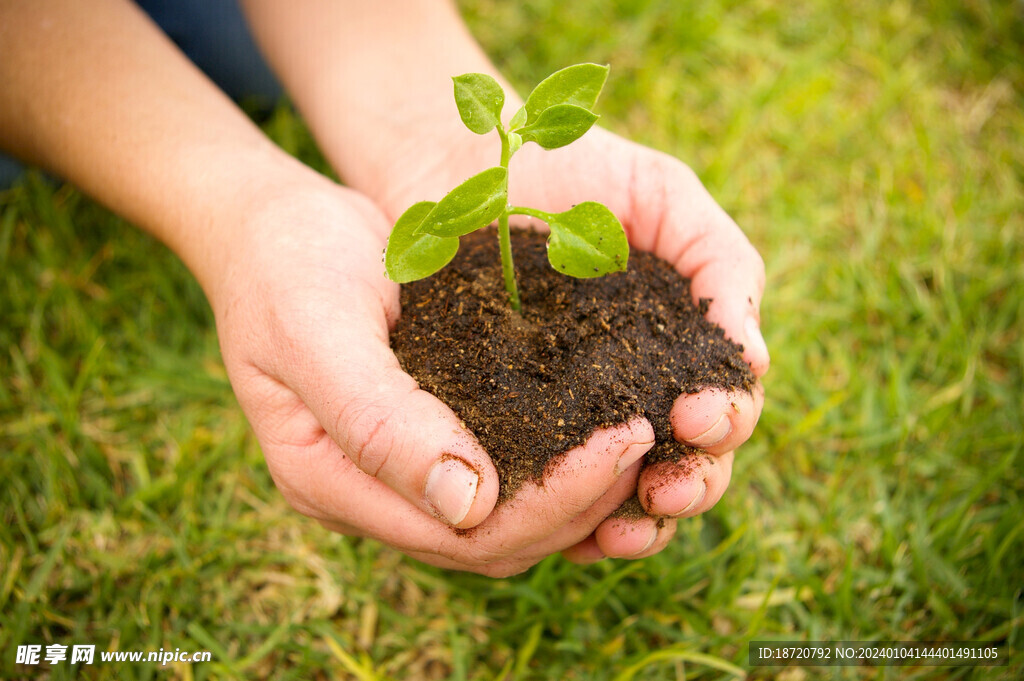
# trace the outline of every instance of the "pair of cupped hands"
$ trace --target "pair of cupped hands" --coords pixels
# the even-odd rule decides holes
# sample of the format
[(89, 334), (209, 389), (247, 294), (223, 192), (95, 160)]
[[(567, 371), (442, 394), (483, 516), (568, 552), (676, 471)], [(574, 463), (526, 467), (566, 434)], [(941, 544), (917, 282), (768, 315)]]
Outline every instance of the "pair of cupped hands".
[[(497, 506), (498, 477), (487, 453), (447, 406), (423, 390), (400, 367), (389, 346), (389, 331), (400, 314), (399, 287), (385, 278), (381, 255), (393, 220), (414, 201), (435, 199), (483, 167), (453, 157), (406, 173), (387, 197), (374, 202), (362, 194), (326, 181), (281, 187), (254, 200), (238, 218), (240, 233), (213, 304), (224, 357), (233, 388), (256, 433), (277, 486), (294, 508), (340, 534), (374, 538), (428, 564), (494, 576), (517, 574), (557, 551), (579, 564), (607, 557), (644, 558), (665, 549), (679, 521), (711, 509), (729, 485), (735, 448), (750, 437), (764, 402), (760, 382), (751, 393), (710, 390), (678, 397), (670, 416), (675, 438), (710, 452), (682, 476), (669, 462), (640, 469), (656, 435), (643, 417), (593, 433), (587, 442), (555, 460), (541, 484), (526, 483), (512, 499)], [(573, 145), (553, 152), (524, 147), (510, 170), (511, 203), (557, 212), (588, 199), (603, 202), (621, 219), (633, 247), (655, 253), (692, 279), (693, 296), (713, 299), (707, 316), (744, 348), (743, 355), (759, 378), (767, 370), (770, 357), (759, 330), (764, 271), (762, 260), (735, 223), (717, 205), (690, 169), (675, 159), (596, 128)], [(636, 494), (649, 512), (663, 520), (609, 518), (622, 502)]]

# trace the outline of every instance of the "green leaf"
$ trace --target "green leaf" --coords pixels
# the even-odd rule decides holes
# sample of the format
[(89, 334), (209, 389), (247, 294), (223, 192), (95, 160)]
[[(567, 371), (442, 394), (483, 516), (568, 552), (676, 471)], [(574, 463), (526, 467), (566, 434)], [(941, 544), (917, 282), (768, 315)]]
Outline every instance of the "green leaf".
[(516, 153), (521, 147), (523, 143), (523, 140), (520, 134), (513, 132), (508, 133), (509, 143), (509, 154), (510, 156)]
[(599, 116), (584, 108), (570, 104), (559, 104), (544, 110), (535, 122), (518, 131), (524, 143), (531, 141), (535, 142), (545, 149), (553, 149), (567, 145), (576, 140), (588, 131)]
[(493, 78), (485, 74), (469, 73), (454, 78), (454, 94), (461, 118), (467, 128), (478, 134), (485, 134), (501, 124), (500, 117), (505, 97), (503, 89)]
[(470, 178), (454, 189), (438, 202), (418, 227), (417, 232), (442, 237), (455, 237), (470, 233), (489, 224), (498, 218), (507, 205), (507, 170), (502, 167), (492, 167)]
[(509, 123), (509, 130), (515, 130), (524, 126), (527, 122), (528, 115), (525, 106), (522, 106), (513, 116)]
[(428, 277), (450, 262), (458, 250), (459, 242), (457, 238), (446, 238), (415, 232), (423, 220), (435, 206), (435, 202), (425, 201), (415, 204), (405, 211), (396, 223), (389, 238), (385, 252), (385, 268), (389, 279), (398, 283), (404, 283)]
[(592, 109), (596, 102), (607, 78), (609, 70), (609, 66), (586, 63), (571, 66), (556, 72), (538, 84), (528, 98), (524, 106), (527, 112), (527, 124), (533, 124), (547, 108), (563, 104), (571, 104), (588, 110)]
[(550, 216), (549, 226), (551, 231), (547, 246), (549, 263), (558, 271), (573, 277), (584, 278), (598, 277), (613, 272), (626, 270), (629, 248), (625, 233), (621, 224), (612, 212), (602, 204), (594, 202), (584, 202), (565, 212)]

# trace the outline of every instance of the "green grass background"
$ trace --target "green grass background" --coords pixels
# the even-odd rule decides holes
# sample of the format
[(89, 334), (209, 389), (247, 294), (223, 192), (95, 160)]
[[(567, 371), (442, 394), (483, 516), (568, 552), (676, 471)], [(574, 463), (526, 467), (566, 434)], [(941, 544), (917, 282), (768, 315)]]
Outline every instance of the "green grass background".
[[(427, 568), (371, 541), (334, 537), (290, 510), (275, 489), (224, 374), (209, 310), (195, 281), (166, 249), (74, 191), (31, 179), (0, 198), (0, 678), (363, 679), (719, 679), (746, 669), (752, 678), (1016, 678), (1024, 664), (1021, 653), (1003, 670), (822, 668), (749, 670), (746, 645), (752, 639), (979, 640), (1024, 647), (1024, 406), (1024, 57), (1022, 3), (973, 0), (826, 2), (623, 0), (465, 0), (460, 3), (478, 39), (522, 91), (555, 68), (582, 61), (610, 62), (614, 70), (601, 106), (605, 126), (686, 159), (749, 235), (768, 263), (763, 327), (773, 356), (762, 423), (739, 453), (731, 489), (712, 512), (683, 524), (672, 546), (652, 559), (579, 568), (553, 557), (519, 578), (495, 580)], [(209, 649), (215, 660), (207, 664), (14, 667), (15, 646), (26, 643), (94, 643), (101, 649)], [(275, 140), (313, 164), (322, 163), (295, 117), (282, 107), (265, 125)]]

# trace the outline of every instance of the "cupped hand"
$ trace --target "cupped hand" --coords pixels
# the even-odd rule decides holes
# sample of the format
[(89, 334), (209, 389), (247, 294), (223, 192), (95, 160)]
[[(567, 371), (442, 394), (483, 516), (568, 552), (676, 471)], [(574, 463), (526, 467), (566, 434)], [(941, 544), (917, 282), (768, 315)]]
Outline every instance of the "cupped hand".
[[(552, 212), (560, 212), (588, 199), (605, 203), (621, 220), (633, 247), (656, 254), (692, 280), (693, 297), (711, 299), (707, 317), (723, 328), (727, 337), (743, 346), (743, 357), (759, 379), (769, 368), (769, 354), (761, 333), (759, 308), (765, 281), (763, 261), (734, 221), (718, 206), (691, 170), (677, 159), (633, 143), (597, 127), (571, 146), (546, 152), (533, 145), (525, 146), (511, 163), (510, 202)], [(690, 517), (710, 509), (720, 498), (730, 481), (734, 450), (750, 437), (763, 407), (764, 391), (759, 380), (751, 392), (710, 389), (678, 398), (670, 416), (674, 438), (712, 453), (685, 469), (667, 462), (644, 468), (636, 492), (649, 514), (674, 518)], [(583, 542), (565, 553), (570, 559), (585, 562), (605, 557), (644, 557), (662, 550), (674, 532), (675, 521), (609, 519)]]
[(642, 456), (653, 443), (653, 430), (643, 419), (595, 433), (586, 444), (562, 456), (541, 485), (526, 484), (515, 497), (495, 510), (499, 478), (486, 452), (449, 408), (421, 389), (400, 367), (389, 346), (388, 333), (399, 313), (398, 287), (384, 278), (381, 256), (390, 225), (378, 209), (360, 194), (323, 181), (315, 186), (281, 187), (239, 210), (230, 253), (224, 256), (222, 279), (211, 298), (226, 366), (236, 394), (260, 442), (275, 483), (292, 506), (327, 527), (349, 535), (373, 537), (430, 564), (503, 576), (524, 570), (545, 557), (583, 542), (636, 488)]

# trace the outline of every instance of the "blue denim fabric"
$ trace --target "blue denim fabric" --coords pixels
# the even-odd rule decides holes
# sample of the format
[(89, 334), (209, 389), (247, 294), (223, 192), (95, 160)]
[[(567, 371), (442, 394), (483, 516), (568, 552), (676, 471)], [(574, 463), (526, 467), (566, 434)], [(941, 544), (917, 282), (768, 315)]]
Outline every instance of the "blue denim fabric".
[(236, 0), (136, 0), (138, 4), (200, 69), (204, 71), (223, 91), (236, 100), (251, 100), (263, 106), (272, 106), (282, 94), (282, 88), (265, 62), (253, 39), (243, 14)]
[[(200, 69), (226, 93), (237, 101), (243, 101), (258, 108), (270, 108), (280, 97), (284, 91), (261, 55), (252, 37), (237, 0), (136, 0), (138, 4)], [(19, 162), (0, 153), (0, 189), (11, 186), (25, 169)]]
[(12, 158), (0, 153), (0, 190), (8, 188), (20, 177), (25, 168), (19, 162)]

